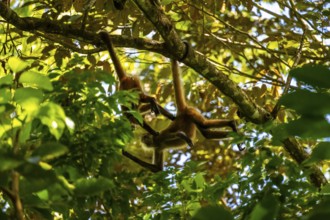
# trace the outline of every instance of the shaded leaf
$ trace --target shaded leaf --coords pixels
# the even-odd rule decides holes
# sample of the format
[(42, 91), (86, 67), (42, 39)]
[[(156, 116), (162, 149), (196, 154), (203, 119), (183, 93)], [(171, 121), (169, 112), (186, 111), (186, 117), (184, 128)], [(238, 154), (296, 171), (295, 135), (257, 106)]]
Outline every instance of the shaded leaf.
[(292, 121), (285, 125), (284, 126), (289, 135), (294, 136), (296, 135), (307, 138), (318, 138), (329, 137), (330, 135), (330, 125), (325, 119), (321, 118), (311, 118), (303, 117), (299, 119)]
[(330, 160), (330, 143), (328, 142), (321, 142), (314, 148), (311, 155), (308, 159), (303, 162), (303, 165), (309, 165), (313, 163), (319, 162), (323, 160)]
[(13, 156), (8, 154), (0, 154), (0, 172), (13, 169), (19, 166), (24, 163), (24, 160)]
[(330, 184), (329, 183), (324, 186), (322, 188), (320, 192), (320, 194), (328, 195), (329, 197), (330, 193)]
[(78, 180), (75, 184), (76, 188), (75, 189), (75, 193), (82, 196), (93, 195), (98, 194), (102, 192), (110, 189), (114, 187), (114, 183), (110, 180), (103, 177), (99, 177), (101, 178), (82, 179)]
[(305, 90), (299, 90), (292, 93), (288, 94), (284, 96), (280, 99), (280, 103), (284, 105), (289, 108), (291, 108), (297, 111), (298, 113), (308, 115), (323, 115), (329, 113), (330, 113), (330, 95), (322, 93), (316, 93)]
[(196, 214), (194, 215), (192, 219), (195, 220), (213, 220), (224, 219), (229, 220), (234, 219), (230, 212), (229, 212), (222, 207), (218, 206), (207, 206), (209, 207), (204, 207), (198, 210)]
[(59, 143), (51, 142), (53, 143), (47, 143), (42, 145), (33, 152), (32, 156), (34, 157), (38, 156), (42, 160), (50, 160), (60, 156), (64, 154), (68, 151), (68, 148), (65, 146)]
[(279, 210), (279, 203), (275, 197), (273, 195), (269, 194), (262, 199), (262, 201), (257, 204), (254, 208), (251, 214), (249, 219), (252, 220), (263, 220), (276, 219), (277, 214)]
[(326, 89), (330, 88), (330, 79), (329, 81), (330, 75), (330, 70), (328, 67), (321, 65), (305, 65), (305, 66), (291, 70), (289, 74), (290, 74), (297, 79), (306, 83), (312, 86), (317, 87), (326, 88)]

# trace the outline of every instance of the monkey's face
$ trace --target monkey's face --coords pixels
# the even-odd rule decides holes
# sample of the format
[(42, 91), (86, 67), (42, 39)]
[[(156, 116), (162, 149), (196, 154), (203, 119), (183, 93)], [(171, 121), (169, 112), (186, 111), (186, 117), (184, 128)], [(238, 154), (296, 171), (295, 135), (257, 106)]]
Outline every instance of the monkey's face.
[(142, 141), (146, 146), (147, 147), (153, 147), (154, 144), (153, 137), (152, 135), (147, 133), (148, 134), (145, 134), (143, 135), (141, 141), (142, 139)]

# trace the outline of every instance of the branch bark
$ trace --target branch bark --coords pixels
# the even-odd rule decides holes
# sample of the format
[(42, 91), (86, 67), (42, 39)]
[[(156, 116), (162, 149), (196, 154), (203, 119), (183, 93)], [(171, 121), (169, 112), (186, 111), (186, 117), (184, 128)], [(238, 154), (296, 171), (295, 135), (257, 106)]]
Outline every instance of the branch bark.
[[(180, 59), (185, 52), (185, 45), (173, 27), (172, 23), (169, 18), (165, 15), (161, 7), (152, 0), (147, 1), (141, 0), (133, 0), (136, 4), (145, 15), (153, 24), (164, 39), (164, 43), (141, 38), (130, 38), (123, 36), (113, 36), (112, 40), (116, 46), (123, 47), (128, 47), (155, 52), (174, 59)], [(204, 77), (214, 85), (222, 92), (233, 100), (239, 107), (242, 114), (251, 121), (255, 123), (263, 123), (271, 119), (271, 114), (251, 100), (245, 92), (240, 89), (227, 75), (222, 72), (204, 56), (200, 53), (191, 48), (187, 56), (182, 62), (193, 69)], [(29, 17), (21, 18), (3, 2), (0, 2), (0, 14), (7, 22), (24, 31), (35, 33), (38, 31), (45, 34), (54, 34), (59, 35), (64, 38), (70, 38), (94, 45), (106, 49), (98, 35), (94, 32), (87, 31), (80, 29), (68, 24), (61, 24), (55, 21), (43, 18), (37, 18)], [(307, 156), (297, 143), (290, 138), (283, 142), (285, 148), (296, 161), (300, 164)], [(319, 169), (316, 167), (312, 169), (311, 180), (315, 186), (319, 187), (325, 183), (326, 179)]]
[[(192, 49), (191, 49), (187, 57), (183, 62), (194, 70), (199, 73), (214, 85), (222, 92), (233, 100), (239, 107), (241, 113), (251, 121), (255, 123), (262, 123), (270, 119), (270, 114), (264, 109), (257, 105), (225, 74), (219, 70), (204, 56)], [(171, 22), (159, 7), (149, 1), (135, 0), (135, 2), (138, 6), (155, 26), (164, 39), (165, 43), (161, 44), (157, 42), (144, 39), (136, 38), (129, 41), (129, 39), (121, 36), (112, 37), (113, 42), (118, 46), (132, 47), (138, 49), (143, 49), (159, 53), (167, 57), (178, 59), (185, 53), (185, 45), (180, 38), (174, 29)], [(97, 34), (93, 32), (85, 31), (68, 24), (59, 24), (58, 22), (43, 18), (33, 18), (31, 17), (21, 18), (12, 10), (0, 1), (0, 15), (11, 24), (20, 29), (31, 33), (38, 31), (50, 34), (56, 34), (78, 40), (98, 46), (103, 45)]]
[[(309, 156), (304, 150), (299, 143), (294, 137), (286, 138), (283, 142), (285, 148), (293, 159), (300, 165), (303, 161), (307, 159)], [(318, 188), (319, 188), (323, 185), (327, 184), (327, 180), (324, 175), (320, 170), (319, 168), (314, 165), (315, 166), (313, 166), (309, 168), (304, 168), (306, 172), (309, 172), (310, 180), (312, 184)]]
[[(241, 113), (251, 121), (255, 123), (262, 123), (271, 119), (271, 114), (259, 106), (252, 100), (225, 74), (218, 69), (204, 56), (191, 48), (186, 58), (182, 62), (196, 71), (215, 86), (223, 93), (232, 99), (239, 107)], [(156, 1), (133, 0), (136, 4), (145, 15), (153, 24), (163, 38), (168, 49), (171, 53), (170, 58), (179, 60), (185, 52), (185, 45), (175, 30), (169, 18), (164, 13), (160, 6), (153, 2)]]
[[(270, 113), (258, 106), (232, 81), (225, 74), (220, 71), (206, 59), (206, 57), (191, 49), (186, 57), (183, 61), (186, 65), (194, 69), (214, 85), (222, 92), (231, 98), (239, 106), (242, 113), (254, 123), (262, 123), (271, 119)], [(184, 53), (185, 46), (176, 32), (169, 18), (164, 13), (160, 6), (153, 2), (155, 1), (133, 0), (140, 9), (153, 24), (163, 38), (167, 47), (171, 53), (171, 58), (180, 59)], [(308, 157), (300, 147), (298, 142), (294, 142), (295, 138), (289, 138), (284, 141), (284, 147), (290, 154), (299, 164)], [(327, 181), (322, 172), (315, 166), (311, 170), (310, 178), (312, 183), (318, 188), (327, 182)]]

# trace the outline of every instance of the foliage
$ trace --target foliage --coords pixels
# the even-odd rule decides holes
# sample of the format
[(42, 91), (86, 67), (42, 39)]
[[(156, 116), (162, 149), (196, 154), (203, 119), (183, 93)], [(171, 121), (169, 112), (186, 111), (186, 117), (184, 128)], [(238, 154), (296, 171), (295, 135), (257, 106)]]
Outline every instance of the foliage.
[[(217, 69), (235, 83), (234, 89), (228, 90), (208, 68), (198, 71), (201, 64), (188, 57), (182, 68), (186, 94), (190, 103), (211, 118), (227, 118), (239, 120), (240, 134), (232, 134), (229, 140), (209, 141), (198, 134), (194, 149), (169, 150), (165, 171), (153, 174), (120, 155), (123, 148), (149, 162), (152, 153), (141, 149), (140, 137), (145, 131), (137, 126), (131, 125), (121, 112), (121, 106), (131, 107), (139, 95), (133, 91), (118, 91), (110, 59), (97, 39), (96, 32), (105, 29), (119, 36), (113, 37), (115, 46), (131, 48), (118, 51), (126, 72), (138, 74), (147, 92), (154, 95), (162, 106), (175, 113), (173, 90), (168, 60), (160, 55), (174, 56), (169, 44), (162, 45), (163, 36), (141, 8), (139, 0), (128, 1), (120, 12), (114, 8), (113, 1), (11, 0), (8, 5), (22, 18), (27, 18), (29, 29), (12, 14), (5, 13), (5, 7), (0, 7), (0, 193), (0, 219), (239, 219), (329, 219), (329, 183), (319, 188), (310, 179), (318, 170), (323, 178), (329, 180), (330, 153), (329, 138), (330, 97), (329, 92), (329, 1), (241, 1), (235, 0), (173, 1), (151, 1), (153, 6), (171, 20), (178, 36), (191, 44), (193, 50), (205, 55)], [(256, 124), (238, 107), (252, 104), (270, 112), (280, 103), (275, 119)], [(148, 114), (144, 118), (153, 128), (161, 130), (170, 123), (165, 117)], [(296, 149), (290, 151), (285, 143), (294, 137)], [(235, 145), (241, 141), (246, 150), (240, 153)], [(250, 100), (235, 99), (241, 91)], [(140, 121), (143, 117), (132, 109), (131, 113)], [(66, 31), (67, 26), (79, 32)], [(43, 27), (44, 21), (50, 26)]]

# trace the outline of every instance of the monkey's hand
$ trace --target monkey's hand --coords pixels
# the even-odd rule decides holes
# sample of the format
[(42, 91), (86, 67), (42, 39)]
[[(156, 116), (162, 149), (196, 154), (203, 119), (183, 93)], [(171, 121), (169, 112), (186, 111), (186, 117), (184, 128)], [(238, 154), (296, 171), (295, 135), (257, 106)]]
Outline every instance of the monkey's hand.
[(236, 121), (234, 120), (231, 121), (229, 126), (231, 127), (234, 132), (238, 133)]
[(151, 101), (150, 99), (150, 105), (151, 111), (155, 113), (157, 115), (161, 114), (160, 113), (160, 111), (158, 107), (158, 104), (155, 98), (154, 97)]
[(186, 134), (187, 133), (185, 133), (181, 131), (180, 131), (178, 132), (177, 133), (177, 137), (178, 137), (184, 140), (190, 147), (194, 147), (194, 145), (192, 141)]
[(245, 146), (244, 148), (241, 143), (238, 143), (237, 146), (239, 150), (240, 151), (241, 151), (245, 150)]

